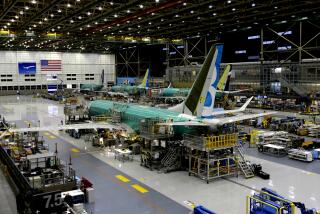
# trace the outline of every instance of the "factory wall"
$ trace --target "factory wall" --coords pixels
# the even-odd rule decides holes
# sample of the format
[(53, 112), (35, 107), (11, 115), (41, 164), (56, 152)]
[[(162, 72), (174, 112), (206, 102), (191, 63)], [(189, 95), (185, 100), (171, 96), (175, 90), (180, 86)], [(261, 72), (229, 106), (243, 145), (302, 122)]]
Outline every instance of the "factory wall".
[[(104, 83), (113, 82), (115, 81), (115, 56), (111, 54), (96, 54), (74, 53), (46, 52), (20, 51), (0, 51), (0, 91), (13, 90), (22, 90), (45, 89), (47, 85), (61, 84), (60, 78), (62, 80), (64, 85), (74, 88), (79, 88), (79, 83), (102, 84), (101, 76), (104, 69)], [(61, 71), (41, 71), (41, 67), (40, 60), (61, 60), (62, 67)], [(36, 74), (32, 75), (19, 74), (18, 63), (21, 62), (36, 62)], [(58, 77), (56, 81), (50, 77), (55, 75)]]

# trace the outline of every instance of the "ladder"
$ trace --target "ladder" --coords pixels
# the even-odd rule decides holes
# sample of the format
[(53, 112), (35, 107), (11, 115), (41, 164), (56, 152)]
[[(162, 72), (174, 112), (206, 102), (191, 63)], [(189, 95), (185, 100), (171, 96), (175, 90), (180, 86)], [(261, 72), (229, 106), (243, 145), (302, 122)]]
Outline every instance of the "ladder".
[(240, 168), (243, 173), (245, 177), (245, 178), (249, 178), (254, 177), (254, 173), (251, 165), (249, 161), (247, 160), (246, 160), (242, 146), (238, 144), (236, 147), (237, 150), (239, 155), (239, 159), (238, 161)]

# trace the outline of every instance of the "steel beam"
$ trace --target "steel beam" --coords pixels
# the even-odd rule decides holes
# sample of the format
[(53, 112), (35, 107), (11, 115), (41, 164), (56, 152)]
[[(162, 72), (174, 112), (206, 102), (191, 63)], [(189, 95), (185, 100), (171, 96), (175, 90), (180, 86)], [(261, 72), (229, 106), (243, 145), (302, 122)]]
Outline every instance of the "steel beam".
[(12, 0), (8, 6), (9, 7), (5, 8), (3, 12), (0, 16), (0, 21), (5, 17), (10, 10), (14, 7), (17, 2), (17, 0)]
[(63, 1), (64, 0), (53, 0), (49, 5), (44, 8), (39, 12), (32, 16), (31, 18), (26, 21), (21, 24), (23, 25), (18, 26), (19, 31), (20, 30), (23, 30), (26, 26), (27, 25), (31, 23), (29, 22), (31, 22), (37, 18), (38, 18), (42, 15), (47, 12), (57, 4)]

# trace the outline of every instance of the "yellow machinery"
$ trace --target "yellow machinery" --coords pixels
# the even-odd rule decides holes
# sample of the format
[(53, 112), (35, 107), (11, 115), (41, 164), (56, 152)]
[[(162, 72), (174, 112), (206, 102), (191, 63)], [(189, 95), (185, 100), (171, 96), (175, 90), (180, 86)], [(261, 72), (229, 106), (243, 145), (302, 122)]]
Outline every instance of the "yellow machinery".
[(255, 129), (251, 131), (250, 134), (251, 138), (250, 136), (250, 145), (248, 146), (253, 147), (255, 147), (257, 142), (258, 142), (259, 138), (258, 140), (258, 135), (262, 133), (264, 133), (264, 131), (259, 130), (255, 130)]

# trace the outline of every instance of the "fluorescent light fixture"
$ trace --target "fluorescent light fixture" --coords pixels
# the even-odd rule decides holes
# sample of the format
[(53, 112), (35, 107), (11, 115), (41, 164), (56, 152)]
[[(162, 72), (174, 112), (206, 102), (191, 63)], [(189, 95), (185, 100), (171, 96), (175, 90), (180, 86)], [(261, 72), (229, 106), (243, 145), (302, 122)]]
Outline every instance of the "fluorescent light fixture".
[(259, 39), (260, 37), (260, 35), (255, 35), (253, 36), (248, 36), (248, 40), (250, 40)]

